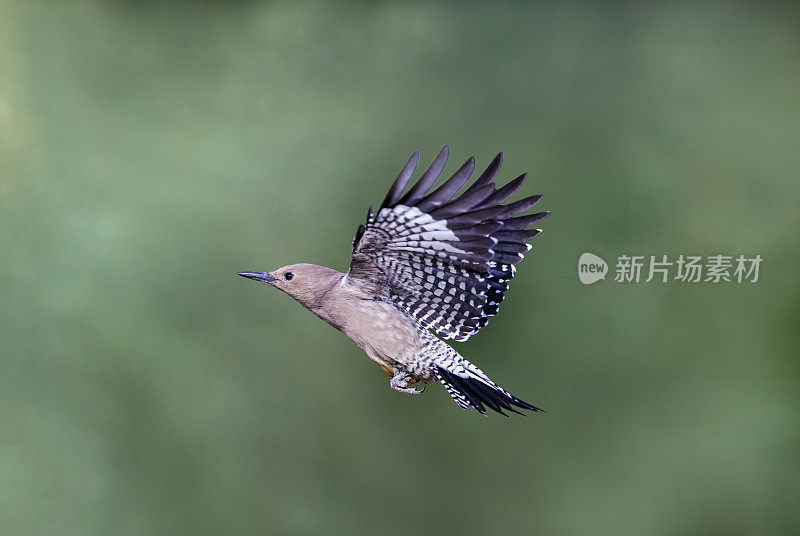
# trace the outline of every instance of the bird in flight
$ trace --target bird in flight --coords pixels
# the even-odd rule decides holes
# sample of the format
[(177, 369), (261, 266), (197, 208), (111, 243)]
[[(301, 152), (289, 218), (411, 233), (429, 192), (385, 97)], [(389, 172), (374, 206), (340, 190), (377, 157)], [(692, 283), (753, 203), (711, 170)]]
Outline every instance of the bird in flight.
[(542, 231), (529, 228), (549, 215), (548, 211), (519, 216), (542, 200), (539, 194), (503, 205), (527, 177), (526, 173), (498, 188), (492, 183), (502, 163), (502, 153), (498, 154), (487, 168), (461, 195), (455, 195), (468, 181), (476, 165), (472, 156), (436, 190), (430, 191), (441, 174), (449, 157), (449, 148), (445, 145), (428, 169), (404, 195), (420, 157), (415, 151), (400, 173), (377, 212), (370, 206), (365, 223), (359, 226), (353, 241), (350, 268), (346, 273), (313, 264), (293, 264), (268, 272), (241, 272), (237, 274), (276, 287), (348, 337), (390, 376), (390, 387), (403, 393), (420, 394), (425, 390), (410, 387), (417, 382), (428, 384), (438, 381), (464, 411), (471, 407), (486, 416), (486, 407), (505, 415), (504, 410), (520, 413), (516, 408), (543, 411), (506, 391), (444, 341), (465, 341), (484, 327), (495, 314), (515, 273), (515, 266), (532, 247), (527, 243)]

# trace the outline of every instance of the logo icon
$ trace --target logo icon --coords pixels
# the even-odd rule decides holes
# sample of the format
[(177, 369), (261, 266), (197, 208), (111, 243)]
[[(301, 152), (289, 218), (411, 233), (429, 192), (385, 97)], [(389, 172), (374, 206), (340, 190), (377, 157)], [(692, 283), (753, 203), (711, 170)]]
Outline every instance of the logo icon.
[(590, 285), (604, 278), (608, 272), (608, 265), (603, 259), (589, 252), (584, 252), (580, 257), (578, 261), (578, 275), (581, 282), (586, 285)]

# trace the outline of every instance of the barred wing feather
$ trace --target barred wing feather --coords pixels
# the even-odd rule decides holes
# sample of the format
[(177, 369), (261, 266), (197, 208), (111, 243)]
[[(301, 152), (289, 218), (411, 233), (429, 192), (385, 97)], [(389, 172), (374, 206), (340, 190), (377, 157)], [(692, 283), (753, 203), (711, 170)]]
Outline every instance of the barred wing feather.
[(422, 327), (432, 329), (442, 338), (464, 341), (487, 324), (488, 318), (496, 314), (518, 263), (530, 248), (527, 242), (539, 234), (541, 230), (528, 228), (546, 217), (549, 212), (517, 216), (539, 202), (541, 195), (533, 196), (508, 204), (503, 204), (521, 185), (527, 175), (522, 175), (499, 189), (492, 183), (502, 163), (502, 153), (498, 155), (476, 181), (460, 195), (456, 195), (469, 179), (474, 169), (474, 159), (470, 158), (453, 176), (432, 192), (428, 192), (440, 176), (450, 151), (446, 145), (423, 176), (403, 195), (418, 162), (418, 152), (414, 153), (391, 188), (377, 214), (370, 208), (366, 223), (360, 226), (355, 236), (348, 282), (367, 292), (391, 299), (419, 322)]

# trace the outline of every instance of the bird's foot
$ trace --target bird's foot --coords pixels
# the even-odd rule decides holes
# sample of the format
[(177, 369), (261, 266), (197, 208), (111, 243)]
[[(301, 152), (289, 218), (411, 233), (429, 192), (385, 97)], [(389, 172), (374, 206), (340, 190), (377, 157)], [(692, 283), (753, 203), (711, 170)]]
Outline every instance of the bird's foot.
[(410, 383), (414, 383), (418, 380), (411, 375), (394, 368), (394, 375), (390, 381), (390, 387), (400, 392), (417, 395), (422, 394), (425, 390), (427, 386), (423, 386), (420, 390), (410, 387), (408, 387)]

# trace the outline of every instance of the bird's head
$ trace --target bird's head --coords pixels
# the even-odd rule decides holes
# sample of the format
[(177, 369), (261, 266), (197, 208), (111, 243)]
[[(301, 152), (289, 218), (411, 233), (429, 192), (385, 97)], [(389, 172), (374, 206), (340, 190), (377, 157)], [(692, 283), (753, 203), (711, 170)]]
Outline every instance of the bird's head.
[(238, 275), (270, 285), (284, 292), (309, 309), (319, 307), (326, 294), (341, 278), (343, 274), (335, 270), (322, 266), (312, 264), (303, 263), (285, 266), (269, 272), (239, 272)]

